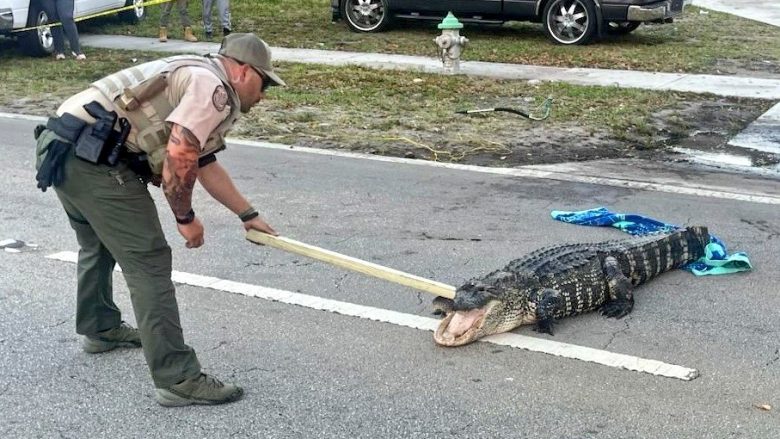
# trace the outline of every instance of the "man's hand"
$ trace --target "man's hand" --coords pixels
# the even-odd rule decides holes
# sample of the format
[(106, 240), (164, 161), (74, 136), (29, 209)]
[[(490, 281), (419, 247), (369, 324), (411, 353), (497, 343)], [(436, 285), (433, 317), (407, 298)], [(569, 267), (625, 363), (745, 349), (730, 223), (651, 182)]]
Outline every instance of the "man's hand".
[(196, 248), (202, 246), (204, 243), (204, 227), (197, 217), (190, 223), (186, 224), (177, 224), (179, 233), (186, 239), (186, 248)]
[(259, 217), (256, 217), (252, 219), (243, 223), (245, 230), (248, 231), (252, 229), (260, 231), (274, 236), (278, 236), (278, 233), (269, 225)]

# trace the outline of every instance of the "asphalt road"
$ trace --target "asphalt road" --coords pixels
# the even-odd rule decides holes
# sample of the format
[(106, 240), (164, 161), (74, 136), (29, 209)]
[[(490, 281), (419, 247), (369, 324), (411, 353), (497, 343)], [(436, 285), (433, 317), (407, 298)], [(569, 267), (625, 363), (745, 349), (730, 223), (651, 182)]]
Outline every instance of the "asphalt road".
[[(755, 268), (752, 273), (698, 278), (681, 271), (671, 272), (637, 290), (635, 312), (619, 322), (592, 313), (559, 322), (554, 340), (697, 368), (702, 376), (687, 382), (483, 343), (448, 350), (435, 345), (429, 332), (185, 285), (177, 288), (185, 335), (207, 371), (244, 386), (248, 393), (241, 402), (217, 407), (160, 408), (154, 401), (152, 385), (140, 350), (122, 350), (100, 355), (84, 354), (74, 331), (75, 265), (44, 258), (51, 253), (77, 250), (77, 244), (54, 194), (35, 189), (31, 132), (35, 122), (0, 118), (0, 145), (4, 167), (0, 177), (0, 239), (18, 239), (38, 244), (20, 253), (0, 252), (0, 428), (3, 437), (172, 437), (181, 438), (214, 437), (310, 438), (314, 437), (655, 438), (774, 438), (780, 430), (780, 293), (776, 261), (780, 234), (778, 205), (546, 179), (525, 178), (232, 145), (220, 158), (239, 186), (278, 231), (291, 238), (451, 284), (491, 271), (537, 247), (567, 241), (594, 241), (625, 236), (620, 231), (569, 225), (550, 220), (549, 211), (606, 206), (616, 211), (641, 213), (678, 224), (706, 224), (734, 250), (748, 251)], [(174, 254), (174, 269), (428, 317), (430, 298), (424, 294), (244, 241), (240, 222), (198, 189), (193, 205), (206, 226), (206, 246), (196, 250), (186, 250), (158, 190), (154, 191)], [(780, 192), (778, 180), (675, 169), (666, 183), (681, 186), (698, 182), (718, 182), (736, 191)], [(115, 275), (115, 296), (128, 321), (134, 321), (122, 275)], [(516, 333), (545, 338), (524, 327)], [(767, 412), (754, 405), (773, 405)]]

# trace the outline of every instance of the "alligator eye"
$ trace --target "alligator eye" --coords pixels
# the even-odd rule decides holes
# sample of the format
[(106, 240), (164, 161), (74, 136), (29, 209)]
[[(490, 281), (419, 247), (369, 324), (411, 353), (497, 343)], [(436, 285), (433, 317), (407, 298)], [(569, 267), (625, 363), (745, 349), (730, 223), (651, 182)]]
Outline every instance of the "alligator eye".
[(476, 291), (484, 292), (485, 291), (491, 291), (495, 290), (496, 287), (492, 285), (483, 283), (478, 283), (480, 284), (475, 285)]

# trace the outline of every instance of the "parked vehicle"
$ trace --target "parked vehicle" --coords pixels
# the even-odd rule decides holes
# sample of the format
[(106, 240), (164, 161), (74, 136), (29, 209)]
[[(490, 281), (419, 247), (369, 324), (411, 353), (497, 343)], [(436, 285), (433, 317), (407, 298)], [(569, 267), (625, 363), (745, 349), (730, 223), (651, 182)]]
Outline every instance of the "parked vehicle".
[(386, 28), (394, 18), (440, 20), (450, 11), (462, 22), (473, 23), (500, 24), (508, 20), (539, 22), (544, 26), (545, 33), (553, 43), (565, 45), (586, 44), (602, 33), (625, 34), (634, 31), (642, 22), (669, 22), (682, 13), (684, 6), (691, 0), (331, 0), (332, 17), (334, 21), (343, 19), (351, 30), (358, 32), (378, 32)]
[[(50, 27), (45, 25), (51, 21), (41, 6), (40, 0), (0, 0), (0, 35), (13, 36), (17, 38), (24, 52), (33, 56), (41, 56), (50, 55), (53, 50), (53, 42)], [(133, 9), (119, 12), (119, 16), (128, 23), (135, 23), (144, 18), (145, 12), (142, 0), (74, 0), (74, 18), (77, 19), (127, 6), (134, 6)], [(21, 32), (17, 31), (29, 27), (38, 27), (35, 29)]]

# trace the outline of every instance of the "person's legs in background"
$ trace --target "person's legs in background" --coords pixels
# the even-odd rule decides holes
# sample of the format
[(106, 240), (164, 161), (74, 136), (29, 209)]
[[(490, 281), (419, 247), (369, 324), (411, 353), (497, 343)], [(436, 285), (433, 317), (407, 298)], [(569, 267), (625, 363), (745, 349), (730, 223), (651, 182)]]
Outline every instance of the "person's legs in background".
[(232, 28), (230, 12), (230, 0), (217, 0), (217, 7), (222, 27), (223, 36), (227, 36), (232, 32)]
[(175, 0), (177, 4), (177, 8), (179, 13), (181, 24), (183, 27), (187, 27), (192, 26), (188, 14), (188, 0)]
[[(51, 30), (53, 41), (54, 51), (56, 59), (65, 59), (64, 52), (64, 40), (63, 31), (61, 26), (52, 26)], [(41, 6), (48, 16), (49, 23), (58, 22), (60, 19), (57, 10), (56, 0), (41, 0)]]
[(197, 42), (198, 40), (194, 35), (192, 29), (190, 20), (188, 14), (188, 0), (177, 0), (177, 5), (179, 12), (181, 24), (184, 28), (184, 35), (183, 40), (190, 42)]
[(213, 32), (212, 19), (211, 15), (213, 4), (213, 0), (202, 0), (202, 18), (204, 29), (205, 35), (207, 40), (211, 40), (213, 36)]
[(159, 29), (159, 42), (167, 42), (168, 39), (167, 34), (167, 27), (169, 22), (172, 5), (172, 0), (161, 5), (161, 11)]
[[(62, 24), (62, 31), (67, 38), (72, 52), (77, 59), (82, 60), (86, 59), (80, 47), (78, 30), (74, 20), (74, 0), (56, 0), (57, 14)], [(64, 41), (63, 43), (63, 50), (64, 48)]]

